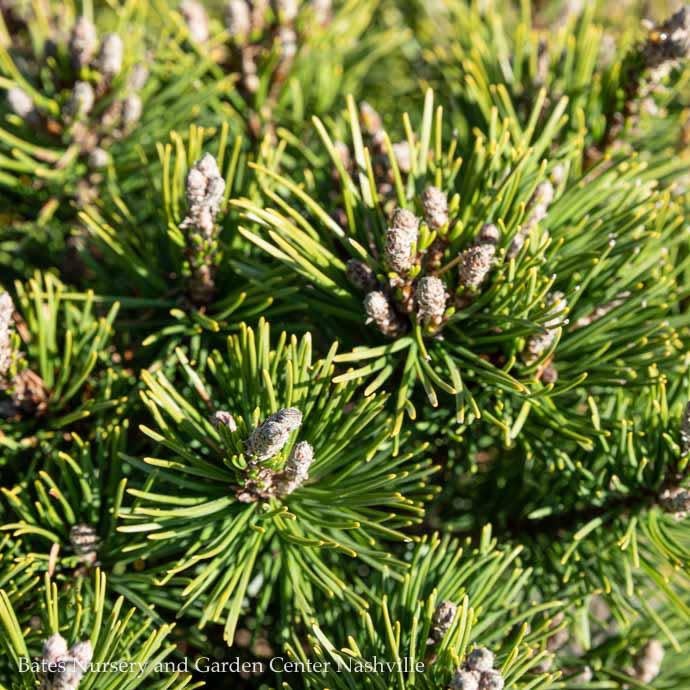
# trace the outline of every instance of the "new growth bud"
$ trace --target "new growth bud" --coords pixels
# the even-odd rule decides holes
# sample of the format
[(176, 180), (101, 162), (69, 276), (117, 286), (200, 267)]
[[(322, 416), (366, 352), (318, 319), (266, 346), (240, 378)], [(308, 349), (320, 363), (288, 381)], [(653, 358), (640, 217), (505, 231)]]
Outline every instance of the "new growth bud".
[(375, 290), (377, 286), (377, 281), (374, 271), (362, 261), (355, 259), (349, 259), (346, 265), (346, 275), (349, 281), (354, 287), (363, 292), (369, 292)]
[(134, 91), (140, 91), (145, 85), (149, 76), (149, 71), (145, 64), (141, 63), (137, 63), (133, 68), (129, 78), (128, 87)]
[(93, 649), (90, 641), (86, 640), (78, 643), (68, 650), (66, 641), (59, 633), (55, 633), (43, 643), (42, 661), (46, 666), (59, 664), (58, 669), (49, 674), (42, 674), (42, 682), (41, 687), (47, 690), (77, 690), (82, 678), (93, 658)]
[(68, 646), (66, 641), (59, 633), (55, 633), (43, 642), (42, 659), (48, 664), (54, 664), (66, 655), (68, 651)]
[(251, 31), (251, 10), (246, 0), (231, 0), (227, 3), (225, 16), (228, 32), (230, 36), (236, 43), (241, 44), (245, 42)]
[(99, 56), (98, 65), (101, 72), (107, 77), (111, 78), (119, 74), (122, 68), (124, 47), (122, 40), (118, 34), (110, 33), (105, 36), (102, 43)]
[(638, 655), (635, 664), (634, 677), (643, 683), (650, 683), (659, 675), (664, 655), (663, 645), (657, 640), (653, 639), (646, 643)]
[(209, 37), (209, 25), (208, 18), (204, 6), (196, 0), (183, 0), (179, 7), (179, 10), (187, 26), (190, 37), (195, 43), (203, 43), (207, 41)]
[(480, 677), (477, 673), (463, 669), (458, 669), (451, 680), (450, 687), (451, 690), (479, 690), (479, 683)]
[(225, 182), (219, 171), (215, 158), (207, 152), (190, 170), (187, 176), (186, 187), (186, 195), (189, 208), (188, 213), (182, 224), (184, 228), (193, 227), (201, 231), (205, 236), (209, 236), (213, 233), (215, 218), (219, 211), (225, 188)]
[(565, 165), (559, 163), (552, 169), (551, 174), (551, 180), (553, 184), (558, 186), (564, 182), (567, 178), (567, 170)]
[(218, 411), (213, 414), (212, 421), (215, 427), (225, 426), (232, 432), (237, 431), (237, 426), (235, 421), (233, 415), (226, 411)]
[(449, 219), (448, 214), (448, 200), (446, 194), (436, 187), (431, 186), (425, 189), (421, 198), (425, 221), (431, 230), (437, 230), (448, 224)]
[(93, 650), (90, 641), (86, 640), (72, 646), (69, 651), (70, 656), (76, 661), (78, 665), (83, 667), (88, 665), (91, 661), (93, 656)]
[(436, 326), (440, 325), (444, 314), (448, 297), (446, 292), (444, 283), (437, 277), (431, 276), (427, 276), (420, 279), (417, 285), (415, 293), (415, 298), (417, 306), (417, 316), (424, 324), (428, 324)]
[(402, 208), (398, 208), (393, 212), (392, 222), (392, 226), (406, 230), (410, 232), (418, 232), (419, 220), (413, 213), (406, 209)]
[(494, 654), (483, 646), (473, 650), (467, 657), (464, 663), (456, 672), (450, 687), (455, 690), (465, 690), (469, 688), (473, 690), (503, 690), (505, 682), (500, 672), (493, 668), (495, 660)]
[(180, 226), (183, 230), (188, 230), (186, 254), (191, 270), (191, 277), (189, 283), (189, 295), (194, 304), (207, 304), (211, 299), (215, 291), (215, 273), (217, 262), (217, 230), (215, 220), (220, 208), (225, 188), (225, 182), (219, 171), (215, 158), (207, 152), (189, 171), (186, 182), (186, 194), (188, 206), (187, 214)]
[(435, 642), (440, 642), (448, 631), (457, 612), (457, 606), (453, 603), (449, 601), (444, 601), (439, 604), (434, 613), (432, 621), (432, 637)]
[(501, 242), (501, 233), (499, 229), (495, 224), (488, 223), (483, 225), (478, 235), (476, 244), (490, 244), (496, 246)]
[(364, 303), (365, 312), (367, 316), (366, 323), (374, 323), (380, 332), (386, 336), (391, 337), (396, 337), (405, 329), (399, 317), (383, 292), (379, 291), (372, 291), (365, 296)]
[(549, 207), (553, 201), (555, 193), (554, 187), (550, 181), (544, 181), (538, 185), (533, 195), (532, 200), (533, 207)]
[(95, 563), (97, 556), (97, 549), (99, 545), (99, 539), (96, 530), (91, 526), (83, 523), (73, 525), (70, 530), (69, 538), (71, 547), (82, 563), (89, 565)]
[(109, 159), (109, 154), (102, 148), (98, 147), (89, 153), (89, 164), (91, 168), (96, 169), (101, 169), (107, 166)]
[(77, 20), (72, 29), (69, 43), (69, 47), (72, 63), (77, 70), (87, 66), (91, 61), (96, 50), (98, 40), (95, 26), (89, 19), (84, 16), (80, 16)]
[(122, 104), (122, 126), (124, 130), (129, 130), (138, 122), (141, 117), (143, 110), (142, 100), (138, 94), (129, 94), (124, 100)]
[(477, 292), (487, 279), (494, 265), (498, 245), (501, 239), (501, 233), (496, 225), (488, 223), (481, 228), (474, 245), (463, 251), (460, 255), (460, 261), (458, 271), (458, 282), (459, 286), (471, 292)]
[(476, 291), (480, 288), (487, 278), (493, 266), (496, 253), (496, 248), (494, 244), (487, 243), (485, 244), (478, 244), (468, 248), (461, 253), (458, 271), (458, 279), (459, 285), (471, 291)]
[(285, 465), (283, 472), (278, 476), (276, 481), (278, 494), (282, 496), (288, 495), (298, 488), (303, 485), (308, 478), (308, 472), (314, 458), (314, 452), (312, 446), (307, 442), (301, 442), (295, 445)]
[(69, 651), (67, 656), (63, 660), (64, 666), (64, 670), (59, 670), (53, 680), (52, 685), (52, 690), (77, 690), (82, 678), (92, 659), (93, 655), (93, 650), (90, 641), (84, 641), (74, 645)]
[(31, 98), (26, 92), (19, 88), (13, 87), (7, 91), (6, 97), (8, 105), (13, 112), (22, 119), (26, 119), (35, 113), (35, 109), (34, 104)]
[(492, 669), (495, 661), (495, 656), (490, 650), (484, 647), (477, 647), (467, 656), (466, 662), (466, 666), (471, 670), (483, 673)]
[(269, 417), (251, 433), (245, 444), (246, 450), (248, 455), (259, 461), (263, 461), (271, 458), (278, 454), (288, 442), (290, 434), (302, 424), (302, 414), (297, 408), (284, 408)]
[(504, 690), (505, 685), (505, 681), (500, 672), (496, 670), (492, 669), (481, 674), (479, 684), (479, 690)]
[(95, 96), (93, 88), (88, 82), (81, 81), (77, 81), (74, 85), (69, 107), (69, 112), (73, 117), (78, 118), (86, 116), (92, 110), (95, 100)]
[(415, 258), (413, 254), (418, 238), (418, 231), (419, 221), (411, 212), (404, 209), (397, 209), (393, 215), (392, 224), (386, 233), (384, 252), (386, 263), (391, 270), (401, 274), (407, 272), (412, 266)]

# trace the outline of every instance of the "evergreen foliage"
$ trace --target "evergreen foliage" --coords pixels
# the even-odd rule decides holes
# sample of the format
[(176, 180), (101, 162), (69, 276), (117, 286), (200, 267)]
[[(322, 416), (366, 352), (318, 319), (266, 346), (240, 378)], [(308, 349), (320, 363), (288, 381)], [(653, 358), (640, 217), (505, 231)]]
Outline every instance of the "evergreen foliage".
[[(2, 644), (5, 656), (0, 667), (0, 682), (3, 688), (19, 689), (36, 687), (37, 683), (53, 688), (109, 688), (115, 689), (136, 688), (191, 688), (200, 687), (189, 675), (157, 673), (157, 668), (173, 651), (174, 645), (166, 641), (171, 625), (152, 630), (150, 623), (142, 622), (136, 609), (123, 610), (123, 599), (118, 599), (110, 609), (106, 607), (106, 576), (96, 569), (92, 577), (79, 579), (61, 594), (55, 584), (46, 576), (43, 594), (35, 614), (28, 620), (19, 618), (4, 592), (0, 596), (0, 624), (3, 633)], [(35, 660), (36, 669), (23, 670), (22, 660)], [(128, 670), (123, 672), (115, 665), (124, 661)], [(97, 670), (83, 669), (90, 663)]]
[[(151, 562), (161, 550), (169, 560), (173, 551), (180, 554), (162, 580), (163, 584), (183, 574), (190, 578), (180, 595), (182, 612), (202, 601), (202, 623), (225, 620), (225, 639), (231, 642), (250, 583), (258, 612), (266, 609), (274, 598), (270, 590), (277, 589), (288, 606), (306, 615), (314, 615), (314, 589), (365, 608), (367, 602), (348, 588), (328, 552), (358, 558), (373, 568), (401, 568), (405, 566), (382, 548), (381, 539), (405, 539), (402, 529), (421, 523), (422, 501), (435, 493), (425, 486), (433, 470), (428, 460), (415, 458), (426, 450), (411, 443), (408, 451), (394, 458), (384, 397), (353, 399), (357, 384), (331, 384), (334, 347), (325, 361), (312, 362), (310, 336), (298, 340), (282, 334), (274, 351), (271, 347), (268, 324), (260, 321), (256, 332), (241, 325), (239, 334), (229, 338), (225, 352), (212, 351), (202, 366), (213, 378), (204, 381), (179, 350), (178, 357), (185, 381), (170, 380), (161, 373), (144, 373), (146, 388), (141, 397), (156, 421), (156, 428), (142, 427), (142, 431), (161, 447), (163, 457), (146, 457), (142, 469), (152, 474), (144, 489), (128, 489), (135, 502), (123, 510), (121, 532), (148, 536), (149, 542), (131, 541), (125, 549)], [(290, 412), (297, 420), (283, 431), (276, 416)], [(300, 459), (299, 452), (309, 454), (306, 463)]]
[[(480, 545), (465, 552), (455, 540), (432, 535), (422, 540), (410, 555), (410, 570), (401, 583), (386, 577), (375, 585), (377, 607), (359, 619), (340, 626), (340, 644), (335, 645), (316, 624), (308, 640), (316, 659), (330, 662), (334, 669), (326, 675), (328, 687), (423, 688), (454, 687), (454, 676), (477, 649), (490, 649), (499, 656), (496, 666), (508, 688), (528, 681), (530, 688), (545, 688), (556, 678), (546, 670), (550, 665), (549, 639), (562, 620), (561, 601), (532, 603), (526, 598), (532, 573), (519, 564), (520, 548), (509, 551), (498, 549), (489, 531), (485, 530)], [(288, 647), (291, 657), (306, 664), (309, 657), (296, 635), (294, 646)], [(324, 680), (318, 673), (306, 674), (305, 687), (323, 687)], [(369, 674), (363, 670), (377, 657), (390, 663), (393, 667), (379, 667)], [(414, 667), (419, 660), (428, 666), (423, 674)]]
[(675, 2), (574, 2), (566, 0), (238, 0), (217, 2), (18, 0), (0, 3), (0, 514), (0, 690), (215, 688), (529, 690), (682, 690), (690, 686), (690, 531), (690, 392), (689, 107), (690, 6)]

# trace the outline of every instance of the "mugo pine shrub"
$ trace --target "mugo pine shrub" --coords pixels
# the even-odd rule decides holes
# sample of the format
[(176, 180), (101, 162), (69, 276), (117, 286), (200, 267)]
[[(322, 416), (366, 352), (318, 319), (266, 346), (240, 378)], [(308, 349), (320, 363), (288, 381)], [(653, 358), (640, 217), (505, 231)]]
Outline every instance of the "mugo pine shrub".
[(502, 690), (686, 689), (690, 687), (690, 469), (690, 101), (690, 6), (677, 2), (576, 3), (563, 0), (231, 0), (29, 1), (0, 3), (0, 525), (0, 690), (120, 690), (176, 688)]

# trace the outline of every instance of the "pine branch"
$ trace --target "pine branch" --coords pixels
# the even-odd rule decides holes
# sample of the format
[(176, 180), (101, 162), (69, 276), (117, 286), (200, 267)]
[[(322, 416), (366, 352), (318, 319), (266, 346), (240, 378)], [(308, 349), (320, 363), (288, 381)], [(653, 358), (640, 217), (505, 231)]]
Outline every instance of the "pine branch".
[(309, 652), (295, 634), (288, 650), (290, 659), (305, 665), (304, 679), (307, 688), (323, 687), (344, 688), (356, 686), (364, 679), (373, 687), (469, 688), (473, 687), (550, 688), (558, 675), (545, 672), (550, 656), (547, 644), (553, 615), (559, 612), (559, 601), (532, 603), (526, 595), (532, 573), (518, 565), (519, 548), (511, 552), (498, 549), (488, 527), (484, 532), (481, 547), (465, 552), (456, 541), (434, 535), (422, 541), (410, 554), (411, 568), (401, 583), (385, 577), (380, 583), (365, 584), (375, 605), (359, 620), (335, 625), (339, 642), (334, 644), (320, 625), (314, 625), (309, 640)]
[[(17, 690), (35, 688), (40, 681), (43, 686), (52, 688), (83, 689), (107, 686), (114, 689), (135, 688), (199, 688), (204, 684), (193, 682), (190, 676), (177, 672), (170, 674), (160, 672), (161, 664), (173, 651), (174, 645), (165, 641), (173, 626), (167, 625), (154, 630), (148, 621), (138, 619), (135, 609), (124, 611), (122, 597), (110, 607), (106, 606), (106, 577), (99, 571), (95, 571), (92, 584), (81, 581), (77, 586), (60, 592), (47, 575), (40, 614), (32, 626), (26, 626), (27, 621), (19, 619), (4, 591), (0, 591), (0, 626), (3, 631), (0, 643), (7, 655), (0, 664), (0, 681)], [(113, 661), (127, 664), (128, 671), (123, 673)]]
[(2, 357), (9, 356), (9, 364), (0, 371), (0, 390), (2, 394), (2, 417), (9, 420), (0, 439), (1, 445), (13, 452), (56, 437), (64, 427), (87, 418), (95, 419), (106, 410), (116, 407), (120, 402), (116, 396), (109, 398), (108, 391), (113, 385), (113, 372), (102, 372), (118, 306), (114, 303), (104, 317), (95, 313), (92, 294), (81, 295), (80, 299), (68, 294), (63, 284), (50, 274), (38, 274), (25, 285), (16, 282), (16, 305), (7, 293), (3, 293), (5, 317), (1, 325)]
[(155, 428), (141, 428), (158, 446), (155, 456), (129, 462), (152, 476), (145, 488), (127, 490), (134, 502), (122, 510), (121, 532), (146, 537), (131, 543), (125, 550), (155, 562), (157, 555), (172, 545), (179, 555), (162, 580), (163, 585), (179, 574), (189, 574), (181, 611), (188, 611), (203, 596), (201, 624), (224, 621), (226, 642), (231, 643), (248, 588), (267, 555), (281, 566), (263, 579), (260, 594), (263, 607), (276, 598), (272, 590), (290, 592), (284, 616), (313, 616), (315, 591), (362, 608), (366, 602), (351, 590), (342, 574), (342, 556), (355, 557), (373, 567), (398, 571), (406, 566), (386, 551), (385, 541), (405, 539), (404, 529), (421, 521), (421, 500), (430, 497), (425, 487), (434, 468), (420, 456), (426, 447), (413, 445), (394, 458), (384, 397), (355, 400), (356, 383), (331, 384), (335, 347), (324, 361), (312, 361), (310, 337), (288, 339), (283, 333), (272, 350), (268, 324), (261, 321), (256, 332), (246, 327), (228, 339), (226, 353), (214, 351), (196, 367), (178, 350), (180, 380), (144, 371), (146, 390), (141, 397), (155, 419)]
[[(257, 167), (269, 209), (244, 199), (235, 202), (255, 228), (240, 231), (261, 250), (290, 269), (309, 290), (312, 312), (328, 314), (327, 326), (354, 349), (337, 356), (335, 362), (359, 364), (358, 370), (335, 379), (370, 376), (366, 395), (387, 384), (396, 389), (396, 432), (402, 427), (404, 410), (415, 416), (411, 392), (420, 382), (431, 407), (437, 407), (442, 393), (456, 396), (456, 423), (464, 430), (481, 416), (500, 427), (509, 446), (529, 416), (591, 448), (593, 440), (590, 421), (558, 413), (558, 396), (573, 398), (626, 385), (650, 385), (649, 366), (662, 351), (672, 364), (682, 353), (668, 347), (677, 342), (675, 330), (667, 325), (674, 257), (680, 238), (670, 229), (681, 221), (677, 205), (667, 201), (668, 235), (658, 242), (642, 239), (657, 232), (656, 218), (661, 200), (650, 185), (637, 183), (645, 166), (625, 163), (579, 178), (576, 172), (581, 151), (570, 146), (554, 153), (551, 165), (539, 160), (545, 144), (523, 154), (511, 145), (507, 129), (486, 141), (480, 136), (466, 161), (458, 156), (454, 137), (445, 146), (440, 108), (434, 117), (430, 92), (418, 134), (409, 134), (410, 167), (402, 174), (389, 138), (374, 117), (368, 125), (365, 108), (361, 115), (370, 149), (363, 146), (363, 131), (351, 102), (348, 121), (353, 153), (335, 145), (321, 123), (316, 123), (340, 186), (336, 199), (319, 197), (323, 190), (305, 181), (307, 189), (271, 168)], [(652, 280), (661, 300), (655, 306), (651, 284), (640, 280), (660, 258), (667, 258), (670, 269)], [(441, 223), (427, 196), (433, 193), (440, 199)], [(557, 118), (541, 133), (544, 141), (558, 129)], [(427, 283), (436, 286), (433, 300), (426, 298)], [(342, 212), (342, 226), (332, 218)]]

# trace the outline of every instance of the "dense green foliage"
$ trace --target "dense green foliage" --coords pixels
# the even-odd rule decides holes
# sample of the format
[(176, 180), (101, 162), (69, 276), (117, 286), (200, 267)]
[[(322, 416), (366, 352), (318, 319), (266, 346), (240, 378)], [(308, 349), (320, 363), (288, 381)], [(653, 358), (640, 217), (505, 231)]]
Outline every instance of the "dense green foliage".
[(0, 690), (235, 688), (523, 690), (685, 689), (690, 686), (690, 530), (690, 355), (690, 101), (690, 5), (650, 3), (555, 0), (234, 0), (214, 2), (27, 0), (0, 3), (0, 543)]

